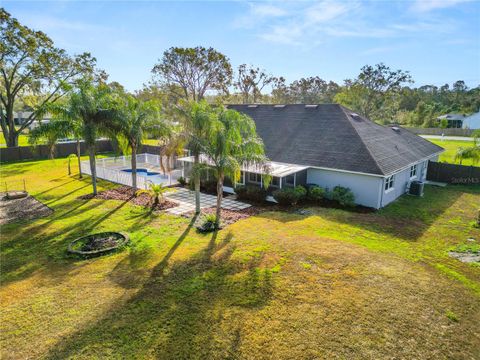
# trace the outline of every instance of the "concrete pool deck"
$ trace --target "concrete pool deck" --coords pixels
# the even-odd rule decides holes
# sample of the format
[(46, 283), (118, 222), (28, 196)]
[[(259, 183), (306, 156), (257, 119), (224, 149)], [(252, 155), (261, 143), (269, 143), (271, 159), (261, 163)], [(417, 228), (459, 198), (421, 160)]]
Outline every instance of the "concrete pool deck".
[[(179, 206), (167, 209), (166, 212), (176, 215), (181, 215), (195, 210), (195, 192), (184, 188), (179, 188), (175, 191), (169, 192), (165, 194), (165, 198), (179, 204)], [(235, 200), (229, 199), (223, 199), (222, 204), (222, 209), (237, 211), (251, 207), (252, 205)], [(216, 196), (202, 193), (200, 193), (200, 201), (202, 209), (216, 206)]]

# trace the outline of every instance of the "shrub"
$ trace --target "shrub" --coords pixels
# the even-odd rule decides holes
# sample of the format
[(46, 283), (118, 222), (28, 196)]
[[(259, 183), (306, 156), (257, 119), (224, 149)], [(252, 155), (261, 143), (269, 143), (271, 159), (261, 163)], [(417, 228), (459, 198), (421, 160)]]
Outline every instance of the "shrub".
[(181, 186), (185, 186), (187, 183), (187, 182), (185, 178), (181, 176), (181, 178), (180, 176), (177, 180), (178, 182)]
[(239, 186), (235, 188), (235, 191), (239, 200), (247, 200), (259, 203), (264, 201), (266, 197), (267, 193), (265, 189), (260, 187), (252, 186)]
[(325, 197), (326, 193), (326, 190), (320, 186), (314, 185), (310, 187), (308, 193), (308, 199), (312, 201), (317, 202), (321, 200)]
[(210, 180), (205, 180), (201, 181), (201, 189), (207, 193), (212, 194), (217, 194), (217, 180), (213, 179), (208, 179)]
[(203, 223), (199, 226), (197, 227), (198, 231), (203, 232), (211, 232), (216, 230), (215, 222), (216, 218), (215, 214), (207, 214), (204, 218)]
[(237, 196), (237, 199), (242, 200), (246, 200), (247, 189), (246, 186), (236, 186), (234, 190)]
[(273, 194), (274, 199), (282, 206), (289, 206), (297, 204), (300, 201), (305, 198), (307, 193), (306, 189), (302, 186), (297, 186), (294, 188), (285, 188), (278, 190), (276, 190)]
[(351, 207), (355, 206), (355, 197), (352, 191), (348, 188), (343, 187), (339, 186), (337, 186), (332, 190), (331, 195), (331, 199), (338, 202), (339, 204), (343, 206), (347, 206)]

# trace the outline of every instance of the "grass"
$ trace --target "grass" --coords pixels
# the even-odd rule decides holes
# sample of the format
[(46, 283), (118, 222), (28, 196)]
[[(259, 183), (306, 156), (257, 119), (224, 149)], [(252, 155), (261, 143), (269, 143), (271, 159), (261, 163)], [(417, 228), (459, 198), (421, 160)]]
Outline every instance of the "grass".
[[(444, 148), (445, 148), (445, 152), (440, 155), (439, 161), (455, 164), (459, 164), (459, 161), (455, 161), (455, 155), (459, 147), (464, 147), (464, 148), (468, 147), (473, 146), (473, 139), (469, 141), (449, 140), (431, 139), (426, 139), (428, 140)], [(473, 165), (472, 159), (467, 159), (462, 162), (462, 165)], [(480, 164), (476, 164), (478, 167)]]
[[(480, 341), (477, 330), (480, 319), (480, 268), (448, 258), (448, 251), (471, 237), (480, 240), (480, 230), (470, 226), (480, 202), (480, 187), (426, 187), (424, 198), (404, 197), (377, 213), (363, 214), (334, 209), (313, 208), (311, 217), (276, 211), (262, 213), (229, 226), (217, 233), (205, 235), (193, 231), (192, 220), (149, 211), (120, 201), (78, 200), (78, 196), (91, 192), (90, 180), (66, 175), (66, 159), (58, 159), (2, 165), (2, 180), (13, 181), (26, 178), (28, 191), (55, 211), (47, 218), (9, 224), (2, 227), (0, 304), (2, 311), (0, 326), (1, 359), (35, 358), (54, 359), (128, 358), (155, 359), (232, 359), (389, 358), (479, 358)], [(69, 242), (81, 235), (108, 230), (125, 231), (131, 236), (131, 244), (125, 251), (87, 260), (68, 257), (65, 250)], [(100, 181), (102, 190), (114, 185)]]
[[(28, 141), (28, 136), (24, 134), (20, 134), (19, 137), (18, 142), (18, 146), (30, 146), (29, 142)], [(6, 147), (6, 144), (4, 136), (2, 131), (0, 131), (0, 147)]]

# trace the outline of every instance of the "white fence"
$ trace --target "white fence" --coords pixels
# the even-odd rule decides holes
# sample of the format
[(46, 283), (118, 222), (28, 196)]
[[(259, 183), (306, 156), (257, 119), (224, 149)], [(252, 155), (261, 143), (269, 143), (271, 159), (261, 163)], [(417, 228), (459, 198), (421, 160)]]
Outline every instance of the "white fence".
[[(151, 154), (139, 154), (136, 156), (137, 164), (137, 168), (146, 168), (150, 171), (158, 172), (158, 174), (150, 178), (137, 174), (137, 188), (148, 189), (151, 183), (160, 183), (167, 186), (178, 184), (178, 178), (182, 176), (182, 169), (176, 169), (163, 173), (160, 167), (160, 156)], [(96, 169), (97, 177), (108, 181), (129, 186), (132, 186), (132, 174), (122, 170), (131, 169), (131, 156), (121, 156), (119, 157), (96, 159)], [(90, 166), (89, 161), (82, 161), (81, 164), (82, 173), (91, 175)], [(164, 157), (163, 162), (167, 167), (168, 161), (173, 165), (172, 161)]]

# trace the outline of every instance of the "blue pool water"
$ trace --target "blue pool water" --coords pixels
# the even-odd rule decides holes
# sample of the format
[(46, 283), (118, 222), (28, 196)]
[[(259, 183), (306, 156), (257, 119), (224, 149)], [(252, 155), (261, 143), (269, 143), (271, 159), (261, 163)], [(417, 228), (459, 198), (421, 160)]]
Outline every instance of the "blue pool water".
[[(139, 168), (136, 170), (138, 176), (147, 176), (147, 177), (159, 175), (161, 174), (158, 172), (151, 172), (144, 168)], [(132, 171), (132, 169), (124, 169), (123, 172), (131, 173)]]

